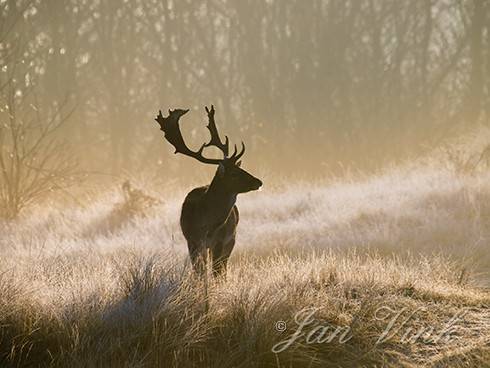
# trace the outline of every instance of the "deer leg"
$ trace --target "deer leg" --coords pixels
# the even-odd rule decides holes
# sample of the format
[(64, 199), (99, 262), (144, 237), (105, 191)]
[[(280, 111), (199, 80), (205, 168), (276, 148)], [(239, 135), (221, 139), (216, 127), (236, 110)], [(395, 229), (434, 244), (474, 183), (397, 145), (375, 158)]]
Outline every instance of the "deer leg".
[(200, 276), (204, 275), (206, 271), (206, 263), (207, 259), (206, 248), (198, 244), (189, 242), (188, 245), (190, 258), (194, 271)]
[(229, 242), (225, 244), (221, 244), (221, 247), (218, 247), (220, 251), (219, 254), (213, 254), (213, 276), (218, 277), (222, 275), (226, 275), (227, 262), (235, 243), (235, 239), (233, 237)]

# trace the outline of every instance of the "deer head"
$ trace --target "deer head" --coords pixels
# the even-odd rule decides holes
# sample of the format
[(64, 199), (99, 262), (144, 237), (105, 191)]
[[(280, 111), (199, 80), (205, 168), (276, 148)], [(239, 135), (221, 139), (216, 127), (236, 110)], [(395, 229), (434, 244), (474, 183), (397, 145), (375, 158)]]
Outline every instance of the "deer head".
[[(189, 110), (179, 109), (169, 110), (169, 117), (163, 117), (161, 110), (155, 120), (160, 125), (160, 129), (164, 132), (166, 140), (175, 147), (175, 153), (179, 153), (193, 158), (202, 163), (216, 165), (218, 166), (213, 183), (229, 193), (243, 193), (258, 189), (262, 186), (262, 182), (241, 168), (241, 158), (245, 152), (245, 146), (243, 141), (239, 153), (235, 144), (233, 154), (229, 156), (229, 140), (226, 135), (224, 142), (220, 137), (216, 125), (214, 116), (215, 114), (214, 106), (211, 104), (211, 109), (205, 108), (208, 118), (208, 123), (207, 127), (211, 136), (210, 142), (202, 144), (200, 148), (196, 151), (191, 150), (186, 144), (181, 133), (179, 123), (180, 117), (186, 114)], [(204, 149), (212, 146), (218, 148), (223, 154), (223, 159), (218, 159), (210, 158), (203, 156)]]

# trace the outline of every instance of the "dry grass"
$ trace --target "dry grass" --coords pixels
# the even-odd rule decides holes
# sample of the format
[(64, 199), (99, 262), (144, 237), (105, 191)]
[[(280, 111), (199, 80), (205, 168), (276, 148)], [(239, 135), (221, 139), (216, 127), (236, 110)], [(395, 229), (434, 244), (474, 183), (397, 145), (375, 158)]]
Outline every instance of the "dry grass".
[[(254, 260), (234, 262), (227, 279), (211, 283), (208, 294), (209, 312), (205, 313), (204, 302), (206, 297), (202, 283), (194, 279), (175, 260), (169, 261), (169, 253), (128, 252), (120, 250), (110, 255), (83, 251), (76, 255), (50, 257), (3, 274), (1, 279), (2, 305), (1, 323), (2, 329), (1, 351), (4, 366), (78, 366), (82, 367), (135, 366), (277, 367), (302, 366), (316, 367), (335, 366), (348, 367), (371, 366), (445, 366), (448, 361), (454, 366), (462, 366), (469, 360), (474, 367), (488, 363), (490, 336), (490, 293), (461, 285), (458, 278), (459, 266), (440, 257), (426, 258), (388, 259), (372, 254), (326, 252), (292, 256), (277, 254)], [(313, 307), (318, 308), (314, 315), (316, 321), (302, 329), (307, 334), (318, 325), (349, 326), (352, 337), (348, 342), (306, 343), (306, 337), (299, 338), (288, 348), (277, 354), (271, 351), (273, 346), (286, 339), (299, 328), (293, 319), (298, 311)], [(464, 312), (464, 317), (456, 325), (451, 341), (429, 344), (421, 340), (411, 344), (400, 341), (405, 330), (435, 327), (437, 334), (452, 317)], [(403, 320), (413, 311), (417, 315), (392, 338), (381, 344), (375, 343), (388, 324), (388, 320), (379, 321), (375, 319), (378, 309), (388, 307), (398, 311), (407, 307)], [(283, 333), (275, 330), (275, 322), (283, 320), (290, 328)]]
[[(393, 170), (377, 177), (297, 187), (284, 192), (263, 192), (240, 198), (241, 219), (237, 250), (233, 257), (227, 279), (212, 282), (206, 295), (202, 282), (193, 278), (185, 258), (185, 247), (178, 226), (179, 194), (122, 217), (120, 195), (104, 192), (80, 206), (68, 208), (52, 204), (49, 211), (41, 208), (16, 222), (0, 222), (2, 253), (0, 257), (0, 366), (91, 367), (375, 367), (490, 367), (490, 295), (487, 278), (482, 273), (490, 264), (488, 245), (490, 234), (490, 182), (484, 174), (465, 178), (430, 166)], [(309, 341), (306, 335), (298, 337), (285, 351), (274, 353), (273, 346), (291, 337), (298, 328), (295, 318), (307, 315), (310, 310), (315, 320), (302, 329), (305, 334), (320, 330), (321, 326), (349, 328), (349, 340), (343, 343), (337, 338), (321, 343)], [(374, 318), (386, 316), (390, 309), (403, 313), (395, 326), (401, 328), (389, 340), (376, 343), (390, 321)], [(431, 341), (428, 336), (438, 334), (455, 315), (460, 317), (448, 335), (450, 340)], [(106, 223), (115, 212), (118, 216), (117, 225), (100, 232), (100, 222)], [(404, 332), (412, 336), (419, 330), (425, 333), (411, 344), (404, 340)], [(285, 321), (287, 328), (282, 333), (276, 330), (276, 321)], [(413, 314), (404, 325), (399, 324)]]

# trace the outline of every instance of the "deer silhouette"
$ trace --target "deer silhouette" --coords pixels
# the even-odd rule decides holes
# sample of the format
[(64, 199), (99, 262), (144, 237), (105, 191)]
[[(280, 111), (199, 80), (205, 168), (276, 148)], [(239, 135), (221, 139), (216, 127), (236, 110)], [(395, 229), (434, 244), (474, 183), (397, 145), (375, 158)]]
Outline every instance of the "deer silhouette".
[[(197, 151), (193, 151), (185, 144), (179, 125), (179, 119), (190, 110), (181, 109), (169, 110), (169, 117), (163, 117), (161, 110), (155, 119), (164, 133), (166, 140), (175, 147), (175, 152), (191, 157), (202, 163), (217, 165), (217, 170), (210, 184), (196, 188), (189, 192), (184, 201), (181, 212), (180, 223), (183, 234), (187, 241), (190, 258), (195, 271), (201, 275), (205, 272), (209, 253), (209, 258), (212, 263), (212, 270), (214, 277), (226, 273), (227, 262), (235, 244), (236, 227), (239, 221), (239, 212), (236, 203), (237, 195), (243, 193), (259, 189), (262, 185), (262, 181), (240, 168), (240, 159), (245, 152), (244, 142), (239, 153), (235, 144), (233, 154), (229, 156), (229, 140), (226, 135), (224, 143), (219, 135), (214, 118), (215, 112), (214, 106), (211, 104), (211, 109), (205, 108), (208, 118), (208, 127), (211, 137), (209, 142), (203, 144)], [(204, 149), (213, 146), (217, 148), (224, 154), (222, 159), (207, 158), (203, 156)]]

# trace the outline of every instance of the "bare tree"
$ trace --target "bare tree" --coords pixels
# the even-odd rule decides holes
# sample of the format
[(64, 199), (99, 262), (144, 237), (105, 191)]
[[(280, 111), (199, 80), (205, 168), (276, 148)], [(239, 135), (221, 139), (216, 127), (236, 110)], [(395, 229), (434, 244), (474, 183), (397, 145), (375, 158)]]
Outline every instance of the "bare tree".
[[(66, 145), (57, 139), (56, 132), (69, 118), (71, 111), (66, 112), (65, 105), (56, 107), (49, 117), (43, 116), (39, 108), (34, 105), (29, 106), (31, 113), (25, 114), (26, 109), (19, 108), (15, 100), (22, 97), (15, 95), (11, 88), (8, 88), (9, 103), (5, 105), (2, 117), (8, 116), (0, 127), (0, 217), (10, 219), (17, 217), (21, 210), (49, 192), (64, 188), (72, 184), (77, 167), (76, 161), (70, 156)], [(19, 116), (19, 110), (23, 110), (23, 116)]]
[(10, 219), (15, 218), (21, 210), (50, 191), (63, 188), (70, 184), (76, 169), (76, 162), (71, 158), (66, 146), (57, 135), (59, 128), (67, 122), (73, 110), (68, 108), (68, 97), (61, 103), (56, 102), (51, 106), (40, 106), (36, 93), (36, 88), (26, 55), (25, 49), (18, 47), (12, 47), (9, 62), (4, 65), (4, 87), (0, 94), (0, 217)]

